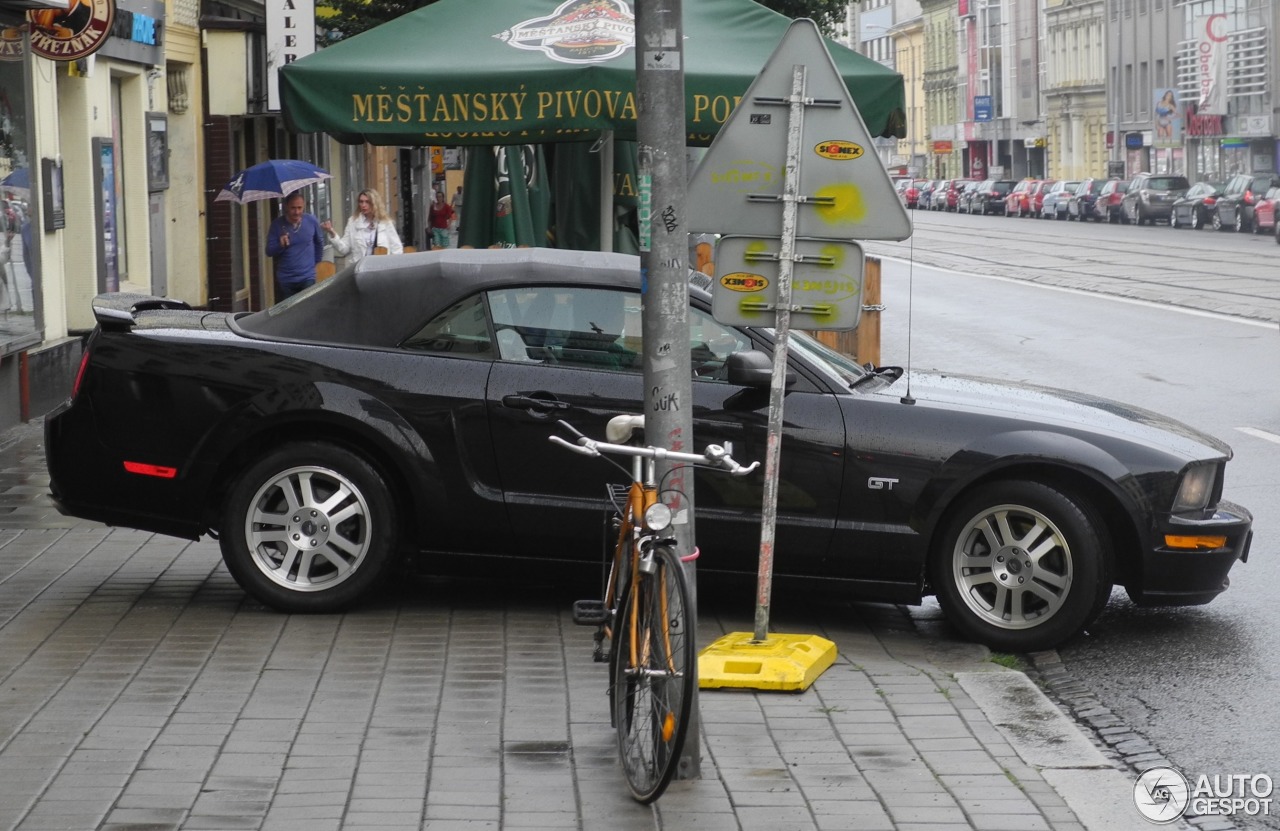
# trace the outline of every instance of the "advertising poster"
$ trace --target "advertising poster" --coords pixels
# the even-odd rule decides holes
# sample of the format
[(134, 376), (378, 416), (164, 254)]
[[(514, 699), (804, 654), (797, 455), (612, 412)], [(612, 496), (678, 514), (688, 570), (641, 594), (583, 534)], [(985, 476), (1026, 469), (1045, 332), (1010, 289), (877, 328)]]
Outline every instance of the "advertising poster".
[(1170, 147), (1181, 146), (1183, 142), (1184, 124), (1182, 104), (1177, 88), (1155, 88), (1153, 95), (1153, 112), (1155, 124), (1153, 145), (1157, 147)]

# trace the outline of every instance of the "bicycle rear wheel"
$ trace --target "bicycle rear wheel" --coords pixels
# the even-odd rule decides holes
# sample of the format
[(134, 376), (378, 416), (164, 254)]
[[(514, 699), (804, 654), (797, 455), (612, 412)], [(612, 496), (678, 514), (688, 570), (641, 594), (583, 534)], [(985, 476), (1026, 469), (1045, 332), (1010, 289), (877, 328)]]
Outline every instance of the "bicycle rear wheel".
[(626, 592), (614, 645), (612, 699), (620, 756), (633, 798), (647, 804), (661, 796), (677, 768), (689, 724), (696, 673), (694, 622), (687, 618), (688, 592), (682, 564), (672, 551), (664, 547), (653, 551), (653, 573), (640, 573), (638, 581)]

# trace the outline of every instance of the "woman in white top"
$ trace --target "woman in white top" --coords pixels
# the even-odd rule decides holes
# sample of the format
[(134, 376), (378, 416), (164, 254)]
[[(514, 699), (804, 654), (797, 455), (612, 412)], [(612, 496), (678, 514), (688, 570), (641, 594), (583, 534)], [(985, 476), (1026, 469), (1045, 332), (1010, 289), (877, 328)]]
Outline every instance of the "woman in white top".
[(389, 254), (403, 254), (403, 245), (393, 224), (384, 209), (378, 191), (366, 188), (359, 193), (357, 201), (357, 212), (349, 218), (342, 236), (336, 234), (330, 221), (322, 222), (322, 227), (328, 236), (337, 255), (349, 257), (349, 263), (357, 263), (379, 247), (386, 248)]

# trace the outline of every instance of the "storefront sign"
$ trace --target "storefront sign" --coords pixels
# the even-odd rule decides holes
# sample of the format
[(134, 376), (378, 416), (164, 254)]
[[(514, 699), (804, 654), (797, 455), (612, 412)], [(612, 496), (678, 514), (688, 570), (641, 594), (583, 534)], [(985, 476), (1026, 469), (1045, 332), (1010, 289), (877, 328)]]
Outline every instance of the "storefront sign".
[(165, 6), (161, 0), (114, 0), (116, 7), (115, 17), (107, 43), (103, 46), (100, 56), (152, 66), (164, 64), (164, 24)]
[(1228, 36), (1226, 29), (1227, 16), (1222, 13), (1195, 18), (1196, 42), (1196, 74), (1198, 93), (1198, 112), (1205, 115), (1212, 114), (1221, 115), (1226, 113), (1226, 55)]
[(950, 141), (936, 141), (932, 143), (933, 153), (937, 155), (950, 155), (953, 151), (953, 143)]
[(1234, 132), (1238, 136), (1259, 137), (1267, 137), (1271, 135), (1271, 117), (1267, 115), (1239, 115), (1235, 117), (1236, 126)]
[(111, 32), (115, 16), (115, 0), (77, 0), (69, 11), (37, 10), (28, 13), (28, 20), (31, 25), (31, 43), (34, 54), (51, 60), (66, 62), (82, 59), (98, 51), (105, 43)]
[(280, 110), (278, 69), (315, 52), (315, 0), (266, 0), (268, 108), (273, 111)]
[(992, 96), (988, 95), (979, 95), (974, 97), (974, 121), (979, 122), (988, 122), (992, 120), (993, 110)]
[(1186, 135), (1193, 137), (1219, 137), (1225, 135), (1222, 115), (1197, 113), (1188, 115), (1186, 121)]

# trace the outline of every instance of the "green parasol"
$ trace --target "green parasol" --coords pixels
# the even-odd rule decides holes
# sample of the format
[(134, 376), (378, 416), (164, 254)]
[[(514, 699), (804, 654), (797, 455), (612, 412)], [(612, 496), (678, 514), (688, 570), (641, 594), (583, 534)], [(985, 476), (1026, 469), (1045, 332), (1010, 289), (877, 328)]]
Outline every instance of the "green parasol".
[[(396, 145), (501, 145), (588, 140), (608, 130), (621, 140), (634, 140), (637, 109), (633, 11), (626, 0), (441, 0), (280, 68), (280, 92), (286, 117), (297, 132), (326, 132), (344, 141)], [(685, 112), (688, 145), (707, 146), (779, 42), (791, 20), (750, 0), (698, 0), (684, 4)], [(827, 46), (871, 134), (905, 136), (903, 76), (828, 39)]]

